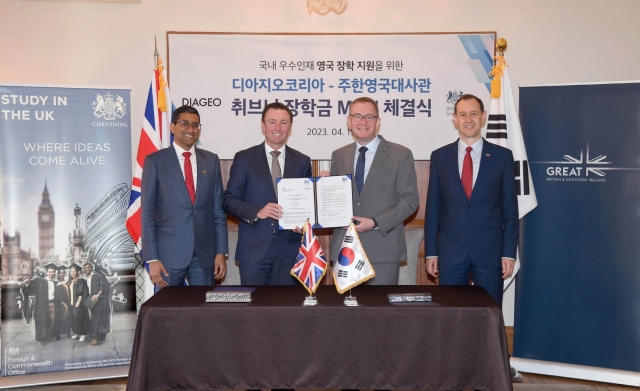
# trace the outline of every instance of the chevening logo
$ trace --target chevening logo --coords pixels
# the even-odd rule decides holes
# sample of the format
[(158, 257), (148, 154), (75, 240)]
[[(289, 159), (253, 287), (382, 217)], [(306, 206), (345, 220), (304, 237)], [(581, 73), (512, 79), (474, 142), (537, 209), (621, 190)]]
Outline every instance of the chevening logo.
[(98, 118), (103, 118), (106, 120), (114, 120), (117, 118), (122, 118), (126, 113), (127, 106), (126, 105), (123, 98), (116, 94), (115, 98), (110, 93), (104, 94), (106, 95), (97, 94), (96, 99), (93, 103), (94, 115)]

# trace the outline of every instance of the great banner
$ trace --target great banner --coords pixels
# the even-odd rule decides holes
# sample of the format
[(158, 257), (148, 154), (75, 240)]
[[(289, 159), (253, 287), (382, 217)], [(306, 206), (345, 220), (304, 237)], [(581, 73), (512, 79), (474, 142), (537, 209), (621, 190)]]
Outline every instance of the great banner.
[(235, 153), (263, 141), (260, 125), (260, 115), (265, 104), (277, 100), (289, 106), (294, 114), (293, 129), (288, 144), (315, 159), (329, 159), (333, 150), (353, 141), (345, 124), (350, 102), (358, 97), (367, 96), (377, 101), (380, 109), (381, 125), (380, 134), (389, 140), (411, 148), (415, 159), (429, 159), (432, 150), (449, 143), (458, 136), (450, 117), (456, 99), (465, 92), (477, 95), (488, 105), (490, 80), (488, 75), (493, 63), (495, 33), (441, 34), (275, 34), (185, 33), (169, 32), (168, 36), (169, 80), (175, 106), (186, 104), (194, 106), (200, 111), (203, 128), (200, 140), (204, 148), (216, 152), (223, 159), (232, 159)]
[(2, 357), (1, 376), (9, 376), (129, 364), (135, 325), (134, 245), (125, 228), (131, 176), (131, 159), (130, 90), (121, 89), (0, 85), (0, 161), (2, 172), (2, 322), (1, 335)]
[[(640, 372), (640, 82), (609, 84), (520, 87), (520, 111), (522, 127), (539, 206), (525, 217), (521, 232), (521, 269), (517, 276), (515, 314), (514, 357), (558, 363)], [(572, 376), (567, 367), (562, 367), (561, 376)], [(607, 381), (620, 382), (622, 375), (617, 373), (617, 379)], [(529, 368), (518, 365), (518, 369), (529, 372)]]

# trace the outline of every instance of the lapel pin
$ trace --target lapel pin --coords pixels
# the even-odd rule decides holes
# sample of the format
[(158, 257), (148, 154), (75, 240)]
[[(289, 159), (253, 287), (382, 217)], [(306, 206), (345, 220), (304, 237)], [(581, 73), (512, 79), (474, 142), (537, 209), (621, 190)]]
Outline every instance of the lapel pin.
[(206, 174), (207, 170), (203, 170), (203, 174)]
[(486, 153), (488, 154), (485, 154), (485, 156), (490, 157), (490, 154)]

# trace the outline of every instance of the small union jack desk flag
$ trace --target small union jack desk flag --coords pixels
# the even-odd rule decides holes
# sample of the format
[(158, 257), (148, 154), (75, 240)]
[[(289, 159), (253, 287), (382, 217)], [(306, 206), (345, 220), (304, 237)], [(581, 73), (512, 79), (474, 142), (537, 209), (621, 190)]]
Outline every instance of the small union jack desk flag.
[(322, 278), (326, 274), (327, 263), (326, 259), (317, 237), (314, 234), (310, 223), (307, 221), (304, 225), (301, 246), (297, 257), (296, 262), (291, 271), (291, 275), (295, 277), (307, 290), (312, 296), (317, 289)]

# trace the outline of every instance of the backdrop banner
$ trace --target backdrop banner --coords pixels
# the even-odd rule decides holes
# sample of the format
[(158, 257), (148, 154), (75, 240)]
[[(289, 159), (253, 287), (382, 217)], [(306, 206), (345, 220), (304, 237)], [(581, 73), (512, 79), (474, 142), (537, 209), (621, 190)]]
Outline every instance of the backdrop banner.
[(640, 82), (611, 84), (520, 87), (520, 111), (522, 127), (539, 206), (523, 218), (521, 234), (521, 269), (517, 276), (515, 314), (514, 357), (579, 365), (640, 372), (640, 207)]
[(315, 159), (330, 159), (332, 151), (354, 140), (345, 124), (350, 102), (358, 97), (369, 96), (378, 102), (381, 120), (380, 134), (387, 139), (412, 149), (415, 159), (428, 160), (433, 150), (450, 142), (458, 136), (451, 122), (452, 107), (462, 93), (478, 95), (488, 107), (490, 81), (488, 74), (493, 64), (495, 33), (455, 34), (278, 34), (187, 33), (169, 32), (168, 37), (168, 69), (172, 98), (177, 107), (186, 103), (200, 110), (203, 128), (200, 140), (204, 148), (215, 152), (223, 159), (232, 159), (235, 153), (264, 141), (260, 126), (260, 114), (266, 104), (277, 100), (287, 105), (294, 113), (293, 130), (288, 144)]
[(124, 89), (0, 85), (0, 159), (2, 179), (2, 318), (1, 339), (2, 355), (1, 376), (9, 376), (68, 370), (105, 367), (129, 364), (136, 319), (134, 269), (134, 245), (125, 227), (131, 177), (131, 155), (130, 90)]

